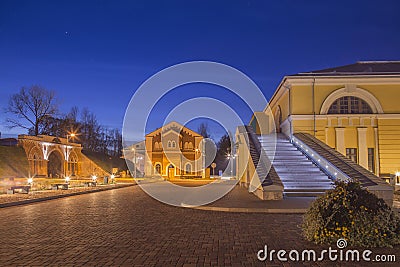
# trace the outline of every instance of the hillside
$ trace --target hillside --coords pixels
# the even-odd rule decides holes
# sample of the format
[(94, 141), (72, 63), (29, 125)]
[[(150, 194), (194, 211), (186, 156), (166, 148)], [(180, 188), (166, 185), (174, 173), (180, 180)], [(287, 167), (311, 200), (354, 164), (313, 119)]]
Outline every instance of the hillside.
[(28, 177), (29, 167), (28, 161), (25, 153), (22, 147), (14, 146), (0, 146), (0, 178), (19, 177)]
[[(95, 152), (84, 150), (82, 150), (82, 153), (95, 163), (104, 170), (110, 173), (112, 172), (112, 168), (118, 168), (119, 171), (127, 171), (128, 169), (125, 159), (117, 157), (113, 157), (103, 153)], [(130, 164), (134, 164), (133, 163), (129, 161)]]

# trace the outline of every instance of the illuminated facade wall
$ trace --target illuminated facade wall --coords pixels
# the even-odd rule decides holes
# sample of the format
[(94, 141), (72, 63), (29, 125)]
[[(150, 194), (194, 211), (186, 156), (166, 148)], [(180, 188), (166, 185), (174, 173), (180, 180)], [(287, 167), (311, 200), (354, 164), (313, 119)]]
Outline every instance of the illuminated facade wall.
[(203, 160), (200, 144), (203, 137), (197, 133), (175, 122), (172, 122), (158, 129), (153, 132), (146, 135), (145, 146), (146, 144), (145, 175), (148, 176), (157, 176), (158, 174), (165, 178), (196, 177), (203, 177), (202, 164)]
[(288, 136), (298, 132), (305, 132), (313, 135), (333, 148), (352, 159), (362, 166), (380, 176), (386, 178), (400, 171), (400, 74), (385, 74), (372, 72), (368, 74), (348, 73), (344, 75), (317, 73), (313, 75), (309, 73), (290, 76), (284, 78), (271, 99), (270, 104), (277, 130)]

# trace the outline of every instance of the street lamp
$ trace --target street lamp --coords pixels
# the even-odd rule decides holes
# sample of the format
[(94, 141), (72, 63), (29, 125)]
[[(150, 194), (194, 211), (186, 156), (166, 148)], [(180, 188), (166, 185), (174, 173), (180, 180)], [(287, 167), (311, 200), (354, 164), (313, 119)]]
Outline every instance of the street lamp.
[(135, 148), (130, 149), (132, 150), (134, 154), (134, 159), (133, 157), (134, 163), (134, 178), (138, 177), (137, 176), (136, 163), (136, 152)]
[(77, 135), (74, 133), (69, 133), (71, 134), (67, 134), (67, 144), (69, 141), (69, 137), (73, 138)]

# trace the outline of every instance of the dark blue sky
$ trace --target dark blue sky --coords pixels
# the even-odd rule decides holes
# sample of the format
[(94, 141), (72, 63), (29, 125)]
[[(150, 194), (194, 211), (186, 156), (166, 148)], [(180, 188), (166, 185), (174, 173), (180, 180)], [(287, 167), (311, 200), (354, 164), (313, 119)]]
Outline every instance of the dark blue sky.
[[(196, 60), (207, 60), (225, 63), (242, 71), (255, 81), (269, 99), (283, 75), (352, 63), (358, 60), (399, 60), (400, 42), (400, 6), (397, 1), (131, 1), (2, 1), (0, 3), (0, 108), (5, 108), (9, 95), (18, 91), (21, 86), (36, 84), (56, 90), (62, 112), (68, 111), (72, 106), (87, 107), (96, 114), (100, 122), (109, 127), (121, 127), (126, 107), (131, 97), (140, 84), (152, 75), (166, 67), (182, 62)], [(17, 133), (23, 130), (9, 130), (4, 127), (5, 114), (1, 113), (1, 132)], [(192, 91), (193, 85), (186, 92), (188, 97)], [(250, 115), (244, 112), (244, 119)]]

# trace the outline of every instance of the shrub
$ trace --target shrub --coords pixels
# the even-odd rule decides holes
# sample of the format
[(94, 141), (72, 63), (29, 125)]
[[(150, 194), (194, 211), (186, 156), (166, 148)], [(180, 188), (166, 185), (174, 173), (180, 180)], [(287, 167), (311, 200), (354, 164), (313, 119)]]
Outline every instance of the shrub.
[(335, 182), (335, 188), (326, 192), (326, 194), (316, 199), (304, 216), (303, 226), (303, 233), (307, 240), (312, 241), (318, 244), (333, 244), (340, 238), (346, 239), (349, 245), (363, 247), (391, 247), (400, 243), (400, 219), (382, 199), (378, 198), (373, 194), (364, 189), (356, 182)]

